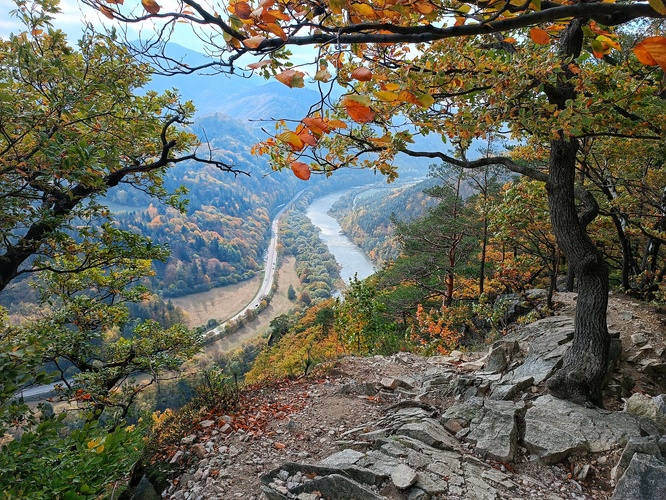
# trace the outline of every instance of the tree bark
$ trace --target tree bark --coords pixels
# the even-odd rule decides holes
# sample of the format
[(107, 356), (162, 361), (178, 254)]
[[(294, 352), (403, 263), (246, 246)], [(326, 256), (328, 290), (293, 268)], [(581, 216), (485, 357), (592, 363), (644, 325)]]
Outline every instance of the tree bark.
[[(587, 233), (586, 226), (596, 215), (594, 207), (586, 207), (586, 211), (579, 215), (574, 196), (578, 140), (559, 131), (556, 138), (550, 141), (548, 196), (552, 227), (557, 241), (578, 280), (578, 297), (575, 318), (574, 338), (571, 346), (564, 356), (563, 365), (547, 384), (553, 395), (579, 403), (601, 404), (601, 392), (609, 366), (608, 362), (610, 342), (606, 320), (609, 285), (607, 267), (602, 256)], [(563, 33), (560, 44), (560, 55), (565, 59), (578, 56), (581, 50), (583, 20), (574, 20)], [(559, 75), (556, 87), (549, 92), (549, 98), (563, 110), (566, 105), (566, 100), (575, 98), (576, 93), (571, 82), (573, 75), (566, 64)]]

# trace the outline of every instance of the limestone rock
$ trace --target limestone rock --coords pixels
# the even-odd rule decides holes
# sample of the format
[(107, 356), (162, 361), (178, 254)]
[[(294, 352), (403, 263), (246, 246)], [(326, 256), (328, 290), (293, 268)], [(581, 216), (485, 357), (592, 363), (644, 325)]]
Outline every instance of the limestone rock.
[(642, 453), (635, 453), (632, 458), (628, 468), (624, 474), (620, 479), (615, 489), (612, 500), (647, 500), (662, 499), (666, 498), (666, 464), (654, 456)]
[(545, 463), (555, 463), (562, 460), (574, 452), (579, 451), (596, 453), (625, 445), (630, 438), (640, 436), (640, 425), (635, 417), (623, 412), (614, 412), (593, 408), (586, 408), (571, 402), (559, 399), (547, 395), (538, 398), (526, 413), (525, 420), (526, 425), (524, 443), (529, 451)]

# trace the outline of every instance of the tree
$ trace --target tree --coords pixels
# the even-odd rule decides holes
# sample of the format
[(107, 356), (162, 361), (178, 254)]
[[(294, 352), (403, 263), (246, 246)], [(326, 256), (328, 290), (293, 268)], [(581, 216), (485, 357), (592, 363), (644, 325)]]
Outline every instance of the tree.
[[(231, 167), (210, 157), (202, 158), (196, 154), (197, 138), (184, 130), (194, 112), (192, 103), (180, 103), (176, 93), (137, 92), (150, 81), (150, 67), (137, 62), (113, 37), (85, 33), (78, 51), (68, 45), (65, 34), (50, 25), (52, 16), (58, 12), (58, 0), (39, 0), (33, 4), (18, 0), (15, 14), (24, 24), (27, 31), (0, 41), (0, 202), (2, 213), (0, 219), (0, 292), (16, 277), (50, 268), (49, 259), (55, 255), (71, 252), (74, 245), (86, 252), (85, 246), (96, 242), (102, 222), (111, 220), (103, 199), (114, 187), (128, 185), (147, 192), (177, 207), (184, 207), (177, 193), (169, 194), (163, 187), (163, 173), (168, 166), (187, 161), (201, 161), (231, 172)], [(90, 252), (75, 272), (100, 265)]]
[(297, 296), (295, 290), (291, 284), (290, 284), (288, 288), (287, 295), (288, 300), (292, 301), (296, 300)]
[[(596, 1), (552, 2), (493, 2), (426, 0), (412, 3), (329, 0), (315, 3), (267, 1), (257, 5), (242, 1), (211, 8), (191, 0), (182, 0), (175, 11), (163, 11), (155, 2), (144, 2), (145, 10), (102, 0), (84, 0), (108, 17), (127, 22), (141, 22), (150, 17), (166, 23), (144, 49), (157, 48), (151, 55), (162, 61), (164, 72), (191, 71), (197, 69), (164, 57), (164, 39), (182, 19), (212, 44), (211, 51), (220, 57), (202, 66), (232, 72), (244, 54), (260, 57), (248, 66), (293, 87), (303, 86), (304, 73), (290, 66), (288, 47), (311, 45), (317, 46), (315, 81), (342, 84), (345, 93), (333, 104), (324, 88), (322, 103), (300, 122), (257, 147), (257, 152), (269, 154), (276, 168), (291, 168), (299, 178), (308, 178), (311, 172), (330, 172), (344, 166), (364, 165), (395, 178), (392, 160), (397, 152), (437, 159), (469, 169), (495, 164), (546, 183), (553, 232), (577, 279), (579, 293), (573, 342), (560, 370), (547, 383), (553, 394), (578, 402), (599, 402), (609, 366), (609, 338), (606, 321), (609, 270), (586, 229), (598, 213), (598, 205), (593, 196), (575, 181), (581, 139), (611, 135), (630, 144), (636, 140), (663, 141), (664, 132), (663, 70), (665, 37), (649, 37), (635, 47), (635, 53), (623, 52), (612, 28), (636, 20), (666, 17), (666, 7), (662, 1), (612, 3)], [(464, 154), (472, 138), (508, 133), (523, 146), (511, 154), (471, 160)], [(418, 151), (409, 147), (415, 129), (419, 133), (436, 133), (455, 144), (458, 153), (449, 155), (442, 150)], [(533, 169), (518, 161), (521, 151), (537, 159), (543, 168)]]

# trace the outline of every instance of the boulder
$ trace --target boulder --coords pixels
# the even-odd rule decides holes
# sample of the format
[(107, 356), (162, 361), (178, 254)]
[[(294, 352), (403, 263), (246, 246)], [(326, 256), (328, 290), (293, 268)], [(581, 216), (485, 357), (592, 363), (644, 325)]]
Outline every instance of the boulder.
[(547, 395), (538, 398), (526, 413), (524, 443), (529, 452), (543, 462), (549, 464), (558, 462), (578, 451), (595, 453), (605, 451), (625, 445), (631, 437), (637, 437), (641, 435), (640, 424), (634, 416), (624, 412), (615, 412), (594, 408), (586, 408), (571, 402)]
[(404, 490), (408, 488), (416, 482), (417, 478), (417, 474), (415, 470), (408, 466), (404, 464), (400, 464), (395, 467), (391, 473), (391, 479), (394, 485), (400, 490)]
[(430, 418), (426, 418), (419, 421), (406, 424), (401, 427), (397, 430), (397, 434), (411, 437), (422, 442), (427, 445), (432, 447), (451, 450), (457, 449), (458, 443), (455, 438), (451, 436), (447, 430), (435, 420)]
[(476, 450), (480, 455), (500, 461), (511, 462), (515, 459), (518, 437), (518, 420), (525, 409), (524, 402), (516, 403), (509, 401), (499, 401), (485, 400), (482, 413), (470, 423), (470, 433), (466, 436), (466, 440), (476, 445)]
[(618, 482), (613, 495), (612, 500), (647, 500), (662, 499), (666, 498), (666, 464), (654, 456), (642, 453), (635, 453), (632, 458), (629, 466)]
[(666, 393), (653, 397), (644, 394), (634, 393), (625, 403), (625, 411), (633, 415), (647, 417), (654, 421), (663, 434), (666, 429)]
[(616, 482), (618, 478), (622, 477), (629, 465), (633, 456), (637, 453), (641, 453), (654, 456), (661, 461), (663, 461), (663, 457), (660, 450), (657, 437), (651, 436), (645, 437), (635, 437), (630, 439), (623, 452), (617, 465), (611, 470), (611, 478), (613, 482)]

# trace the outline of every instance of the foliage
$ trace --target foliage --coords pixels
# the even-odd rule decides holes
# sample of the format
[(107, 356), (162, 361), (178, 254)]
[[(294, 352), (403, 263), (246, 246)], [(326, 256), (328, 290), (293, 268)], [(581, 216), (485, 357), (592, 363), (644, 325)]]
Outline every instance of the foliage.
[(65, 498), (97, 498), (108, 495), (112, 490), (121, 488), (127, 472), (138, 458), (142, 445), (143, 431), (133, 427), (119, 426), (111, 431), (95, 421), (86, 422), (81, 429), (65, 431), (64, 413), (56, 417), (48, 418), (22, 434), (21, 439), (4, 444), (0, 456), (0, 484), (4, 498), (44, 499)]

